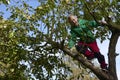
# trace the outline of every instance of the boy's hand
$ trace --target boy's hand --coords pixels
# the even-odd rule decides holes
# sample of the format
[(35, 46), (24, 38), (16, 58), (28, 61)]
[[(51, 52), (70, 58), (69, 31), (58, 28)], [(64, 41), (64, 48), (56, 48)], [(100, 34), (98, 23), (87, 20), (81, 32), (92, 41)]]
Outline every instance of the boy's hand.
[(104, 25), (108, 24), (103, 17), (102, 20), (99, 21), (99, 23)]
[(107, 24), (107, 22), (102, 20), (101, 23), (103, 24)]

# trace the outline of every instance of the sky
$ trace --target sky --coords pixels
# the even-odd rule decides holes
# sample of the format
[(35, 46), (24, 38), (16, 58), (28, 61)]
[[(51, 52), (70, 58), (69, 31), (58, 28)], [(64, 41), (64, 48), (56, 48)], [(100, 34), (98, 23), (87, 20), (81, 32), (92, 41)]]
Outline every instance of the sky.
[[(101, 52), (105, 57), (107, 64), (108, 62), (108, 58), (107, 54), (108, 52), (109, 40), (106, 40), (102, 42), (104, 43), (99, 42), (101, 41), (97, 39), (97, 42)], [(117, 70), (118, 80), (120, 80), (120, 67), (119, 69), (120, 66), (120, 36), (116, 47), (116, 53), (119, 53), (119, 54), (116, 58), (116, 62)], [(10, 13), (6, 11), (5, 5), (0, 5), (0, 11), (4, 11), (5, 12), (4, 16), (5, 20), (8, 16), (9, 18)], [(28, 3), (31, 4), (35, 7), (39, 5), (40, 4), (36, 4), (37, 2), (36, 1), (38, 0), (32, 0)]]

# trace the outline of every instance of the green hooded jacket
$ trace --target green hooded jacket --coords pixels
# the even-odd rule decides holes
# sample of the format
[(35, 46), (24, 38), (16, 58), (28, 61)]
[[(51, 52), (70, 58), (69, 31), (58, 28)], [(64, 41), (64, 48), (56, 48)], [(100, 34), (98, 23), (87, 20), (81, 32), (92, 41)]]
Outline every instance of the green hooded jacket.
[(96, 27), (99, 25), (95, 22), (97, 21), (90, 21), (86, 20), (80, 19), (78, 20), (79, 24), (78, 26), (71, 26), (71, 32), (70, 30), (71, 36), (71, 37), (69, 41), (69, 45), (68, 43), (70, 49), (71, 48), (76, 44), (76, 41), (81, 41), (87, 43), (89, 43), (95, 41), (95, 38), (92, 32), (91, 31), (90, 27)]

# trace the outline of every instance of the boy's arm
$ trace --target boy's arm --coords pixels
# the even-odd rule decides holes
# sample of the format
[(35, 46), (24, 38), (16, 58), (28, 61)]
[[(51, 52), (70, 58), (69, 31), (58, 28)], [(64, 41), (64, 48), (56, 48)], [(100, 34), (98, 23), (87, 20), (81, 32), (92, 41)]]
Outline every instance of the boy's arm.
[(100, 25), (100, 24), (97, 23), (97, 22), (93, 20), (94, 21), (88, 21), (88, 25), (92, 27), (96, 27)]
[(83, 25), (85, 24), (87, 26), (96, 27), (100, 25), (94, 20), (91, 20), (90, 22), (90, 20), (80, 19), (79, 22), (82, 26)]
[(94, 27), (100, 26), (101, 25), (106, 24), (108, 23), (104, 20), (100, 20), (97, 22), (93, 20), (94, 21), (88, 21), (89, 24), (87, 25)]

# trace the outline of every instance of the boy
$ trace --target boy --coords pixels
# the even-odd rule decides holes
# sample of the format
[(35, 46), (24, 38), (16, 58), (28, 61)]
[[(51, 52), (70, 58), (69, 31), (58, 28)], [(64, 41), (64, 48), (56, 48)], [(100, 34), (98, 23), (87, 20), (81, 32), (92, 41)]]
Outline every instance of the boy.
[[(87, 58), (89, 60), (94, 59), (92, 58), (97, 58), (98, 62), (99, 62), (102, 69), (107, 69), (107, 64), (106, 64), (104, 56), (100, 53), (98, 46), (96, 42), (96, 40), (93, 34), (89, 28), (90, 27), (96, 27), (99, 25), (94, 21), (90, 21), (79, 19), (78, 21), (78, 18), (76, 16), (72, 15), (71, 14), (68, 18), (68, 20), (71, 26), (71, 32), (70, 30), (71, 36), (71, 38), (69, 42), (69, 48), (73, 49), (72, 48), (76, 43), (77, 40), (77, 44), (76, 48), (78, 52), (79, 50), (79, 52), (84, 54)], [(104, 21), (99, 22), (102, 24), (106, 24), (106, 22)], [(76, 39), (79, 38), (79, 40)]]

